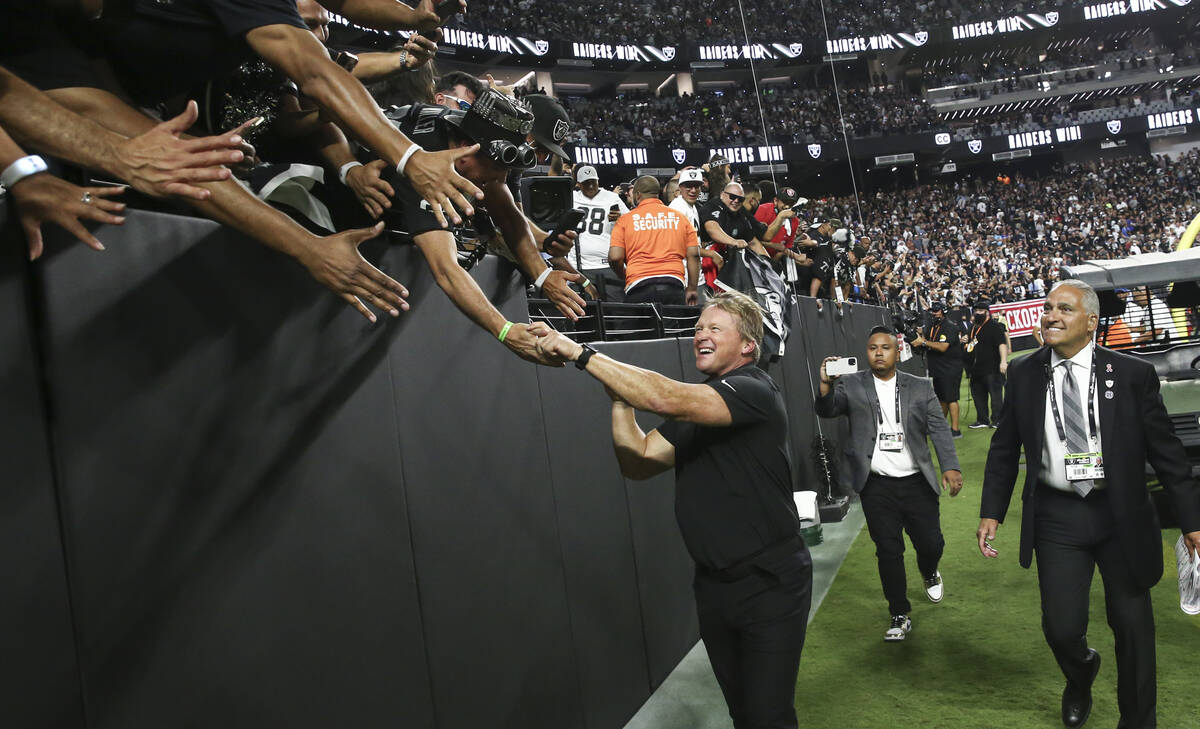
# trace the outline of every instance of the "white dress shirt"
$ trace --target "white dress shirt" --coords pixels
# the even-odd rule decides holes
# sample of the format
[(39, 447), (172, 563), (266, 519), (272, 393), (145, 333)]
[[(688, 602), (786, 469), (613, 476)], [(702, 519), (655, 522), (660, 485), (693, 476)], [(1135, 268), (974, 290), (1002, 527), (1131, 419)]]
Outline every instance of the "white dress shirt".
[[(877, 432), (870, 464), (871, 473), (897, 478), (910, 476), (918, 472), (918, 468), (910, 452), (908, 434), (904, 434), (904, 449), (899, 451), (882, 450), (879, 445), (878, 433), (903, 433), (903, 412), (900, 413), (900, 418), (897, 422), (897, 390), (899, 377), (895, 372), (889, 380), (882, 380), (872, 373), (871, 378), (874, 385), (879, 404), (879, 411), (873, 414), (877, 424)], [(882, 414), (883, 423), (879, 424), (879, 415)]]
[[(1089, 387), (1089, 379), (1094, 352), (1094, 344), (1090, 342), (1071, 358), (1071, 372), (1075, 379), (1080, 402), (1080, 409), (1073, 413), (1066, 412), (1064, 404), (1064, 387), (1065, 367), (1058, 366), (1064, 359), (1051, 349), (1050, 366), (1054, 384), (1054, 392), (1064, 425), (1067, 419), (1073, 419), (1082, 424), (1084, 431), (1088, 433), (1088, 450), (1102, 452), (1099, 429), (1100, 425), (1100, 415), (1099, 400), (1102, 382), (1105, 378), (1112, 379), (1112, 373), (1096, 371), (1097, 383), (1092, 403), (1095, 414), (1097, 429), (1093, 439), (1088, 417), (1086, 400)], [(1066, 475), (1065, 457), (1067, 452), (1066, 444), (1060, 439), (1047, 392), (1047, 398), (1044, 415), (1044, 441), (1039, 479), (1047, 485), (1059, 490), (1076, 493)], [(1105, 485), (1104, 478), (1094, 481), (1093, 489), (1103, 489)]]

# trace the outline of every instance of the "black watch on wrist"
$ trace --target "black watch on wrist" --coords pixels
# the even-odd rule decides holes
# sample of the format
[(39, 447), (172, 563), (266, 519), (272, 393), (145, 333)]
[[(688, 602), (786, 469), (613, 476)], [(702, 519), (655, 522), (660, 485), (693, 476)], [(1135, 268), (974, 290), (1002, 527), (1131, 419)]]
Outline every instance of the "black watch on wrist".
[(575, 367), (581, 370), (585, 370), (588, 362), (592, 355), (596, 354), (597, 350), (589, 344), (585, 343), (580, 345), (583, 351), (581, 353), (574, 363)]

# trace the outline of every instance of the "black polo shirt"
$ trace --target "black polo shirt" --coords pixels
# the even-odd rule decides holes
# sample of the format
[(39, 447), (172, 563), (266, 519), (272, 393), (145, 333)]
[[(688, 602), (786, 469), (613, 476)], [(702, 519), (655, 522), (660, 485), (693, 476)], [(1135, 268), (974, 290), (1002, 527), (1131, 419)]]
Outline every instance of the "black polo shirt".
[(787, 416), (781, 392), (771, 378), (755, 365), (747, 365), (705, 382), (723, 398), (733, 418), (730, 427), (713, 427), (668, 420), (657, 431), (675, 447), (676, 494), (675, 503), (676, 517), (687, 548), (696, 564), (708, 570), (721, 570), (773, 545), (798, 535), (799, 522), (793, 498), (790, 463), (787, 451)]
[(699, 234), (702, 243), (709, 243), (713, 240), (705, 228), (708, 221), (715, 221), (727, 235), (735, 239), (740, 239), (748, 242), (754, 238), (764, 239), (767, 226), (739, 207), (736, 212), (731, 211), (718, 197), (712, 202), (698, 211), (700, 226)]

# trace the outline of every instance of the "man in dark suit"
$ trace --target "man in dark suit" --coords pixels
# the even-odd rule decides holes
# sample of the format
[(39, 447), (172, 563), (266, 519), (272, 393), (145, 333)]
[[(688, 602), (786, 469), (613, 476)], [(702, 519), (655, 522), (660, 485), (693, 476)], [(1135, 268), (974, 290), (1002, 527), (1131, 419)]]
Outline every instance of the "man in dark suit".
[(1108, 621), (1115, 635), (1120, 729), (1154, 728), (1156, 696), (1154, 626), (1149, 589), (1162, 577), (1162, 532), (1146, 486), (1144, 465), (1149, 462), (1173, 498), (1190, 554), (1200, 547), (1200, 499), (1183, 447), (1174, 434), (1161, 399), (1157, 375), (1151, 364), (1093, 345), (1100, 312), (1097, 296), (1088, 284), (1069, 279), (1056, 285), (1047, 299), (1040, 327), (1046, 347), (1014, 363), (997, 430), (991, 441), (983, 488), (978, 543), (985, 557), (998, 556), (991, 543), (1007, 511), (1017, 477), (1020, 449), (1024, 449), (1026, 466), (1019, 563), (1028, 568), (1036, 549), (1044, 635), (1067, 681), (1061, 700), (1064, 725), (1078, 728), (1091, 712), (1091, 687), (1100, 666), (1100, 654), (1087, 647), (1088, 597), (1094, 568), (1098, 564), (1104, 584)]
[(933, 439), (942, 470), (941, 485), (956, 496), (963, 484), (951, 434), (930, 381), (897, 370), (898, 344), (895, 332), (883, 326), (871, 330), (867, 345), (867, 360), (871, 370), (836, 378), (827, 374), (827, 364), (836, 357), (827, 357), (821, 367), (820, 395), (814, 406), (822, 417), (849, 416), (851, 432), (849, 442), (843, 450), (842, 473), (860, 497), (869, 532), (876, 545), (879, 574), (892, 619), (883, 639), (890, 641), (903, 641), (912, 625), (906, 589), (903, 531), (907, 531), (915, 549), (928, 598), (935, 603), (943, 599), (943, 583), (938, 567), (945, 543), (940, 527), (938, 478), (931, 459), (927, 438)]

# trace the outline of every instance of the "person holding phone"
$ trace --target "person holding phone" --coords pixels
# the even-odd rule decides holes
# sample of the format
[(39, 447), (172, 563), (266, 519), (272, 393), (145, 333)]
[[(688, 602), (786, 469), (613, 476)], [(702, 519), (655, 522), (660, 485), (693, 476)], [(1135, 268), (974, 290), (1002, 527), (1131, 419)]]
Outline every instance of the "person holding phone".
[[(848, 416), (850, 423), (850, 439), (844, 449), (841, 474), (860, 497), (869, 533), (876, 545), (879, 574), (891, 617), (884, 641), (903, 641), (912, 628), (903, 555), (905, 530), (913, 543), (927, 598), (936, 604), (943, 600), (944, 587), (939, 565), (945, 544), (940, 524), (939, 499), (941, 489), (957, 496), (964, 484), (950, 430), (929, 380), (896, 370), (899, 354), (897, 333), (886, 326), (872, 328), (865, 349), (870, 370), (838, 377), (831, 374), (831, 365), (842, 358), (826, 357), (820, 368), (820, 392), (814, 408), (821, 417)], [(932, 438), (941, 468), (940, 491), (927, 440)]]
[(573, 206), (585, 212), (586, 216), (578, 229), (578, 242), (575, 248), (574, 259), (576, 269), (585, 276), (597, 298), (601, 300), (619, 302), (623, 300), (624, 281), (609, 266), (609, 251), (612, 231), (615, 223), (628, 209), (618, 194), (600, 187), (598, 171), (591, 165), (583, 165), (576, 169), (577, 188), (574, 192)]

